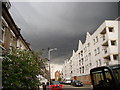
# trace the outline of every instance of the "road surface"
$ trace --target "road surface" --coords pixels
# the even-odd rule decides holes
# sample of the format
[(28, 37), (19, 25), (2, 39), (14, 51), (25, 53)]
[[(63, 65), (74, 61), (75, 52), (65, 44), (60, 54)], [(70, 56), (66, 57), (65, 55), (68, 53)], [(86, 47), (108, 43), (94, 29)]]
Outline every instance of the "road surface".
[(89, 85), (85, 85), (81, 87), (76, 87), (69, 85), (63, 85), (63, 89), (61, 90), (92, 90), (91, 86)]

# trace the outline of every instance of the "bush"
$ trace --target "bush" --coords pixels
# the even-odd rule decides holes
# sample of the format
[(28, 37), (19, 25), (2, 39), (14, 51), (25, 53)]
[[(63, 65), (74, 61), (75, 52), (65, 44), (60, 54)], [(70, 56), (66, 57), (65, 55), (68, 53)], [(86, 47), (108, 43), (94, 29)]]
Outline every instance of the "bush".
[(23, 50), (12, 48), (11, 50), (4, 54), (2, 64), (2, 80), (3, 88), (32, 88), (36, 87), (38, 83), (39, 83), (37, 77), (36, 79), (36, 75), (42, 74), (46, 73), (44, 72), (45, 66), (44, 62), (47, 60), (39, 58), (39, 53), (35, 53), (27, 50)]

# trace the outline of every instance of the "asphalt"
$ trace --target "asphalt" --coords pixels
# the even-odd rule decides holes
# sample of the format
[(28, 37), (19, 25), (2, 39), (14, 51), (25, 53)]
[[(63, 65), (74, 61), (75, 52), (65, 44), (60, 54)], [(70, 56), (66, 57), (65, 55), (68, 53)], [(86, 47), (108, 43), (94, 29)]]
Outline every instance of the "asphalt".
[[(76, 87), (69, 85), (67, 85), (63, 84), (63, 86), (62, 90), (92, 90), (92, 86), (90, 85), (85, 85), (81, 87)], [(43, 90), (43, 87), (42, 86), (38, 87), (41, 88), (38, 90)]]

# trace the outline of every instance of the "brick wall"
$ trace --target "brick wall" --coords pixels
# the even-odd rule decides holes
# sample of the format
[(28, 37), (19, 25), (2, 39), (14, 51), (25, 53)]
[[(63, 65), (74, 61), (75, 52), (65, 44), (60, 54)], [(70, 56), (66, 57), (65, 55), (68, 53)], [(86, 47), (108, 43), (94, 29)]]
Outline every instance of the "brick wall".
[(77, 80), (79, 80), (84, 84), (91, 84), (91, 80), (90, 75), (85, 75), (81, 76), (77, 76)]

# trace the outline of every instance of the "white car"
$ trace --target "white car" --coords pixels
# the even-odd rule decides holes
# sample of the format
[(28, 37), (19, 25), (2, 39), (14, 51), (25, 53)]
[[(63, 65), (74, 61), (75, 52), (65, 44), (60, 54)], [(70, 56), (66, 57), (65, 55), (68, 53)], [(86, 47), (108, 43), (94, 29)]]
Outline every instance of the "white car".
[(71, 84), (71, 80), (67, 80), (66, 82), (65, 80), (65, 84)]

